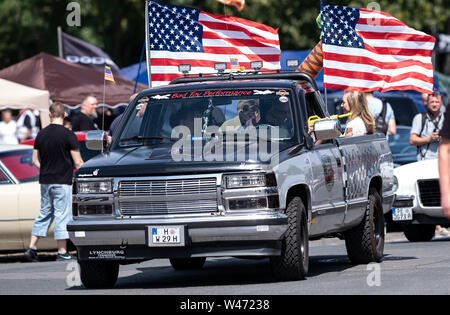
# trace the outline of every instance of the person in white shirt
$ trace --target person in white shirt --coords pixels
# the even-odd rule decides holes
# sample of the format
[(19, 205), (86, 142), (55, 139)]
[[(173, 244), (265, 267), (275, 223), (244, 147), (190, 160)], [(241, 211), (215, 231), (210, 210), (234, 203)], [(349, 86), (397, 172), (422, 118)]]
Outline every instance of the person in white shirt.
[(10, 110), (6, 110), (2, 112), (2, 120), (0, 123), (0, 144), (17, 144), (19, 143), (17, 137), (17, 126), (16, 122), (12, 119), (12, 113)]
[(374, 134), (375, 130), (375, 124), (374, 119), (369, 110), (365, 94), (361, 92), (349, 91), (345, 91), (343, 99), (342, 107), (346, 113), (351, 113), (352, 115), (347, 122), (347, 125), (345, 133), (345, 137), (361, 136), (369, 134)]

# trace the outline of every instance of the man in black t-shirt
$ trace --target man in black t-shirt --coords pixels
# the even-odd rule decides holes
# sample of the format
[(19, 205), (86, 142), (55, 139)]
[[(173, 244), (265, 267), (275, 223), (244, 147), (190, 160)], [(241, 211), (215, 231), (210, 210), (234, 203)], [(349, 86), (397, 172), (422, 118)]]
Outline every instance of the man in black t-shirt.
[(50, 116), (51, 124), (45, 128), (37, 135), (34, 146), (33, 155), (33, 164), (40, 169), (39, 183), (41, 184), (41, 207), (40, 212), (34, 223), (29, 249), (24, 253), (28, 259), (33, 261), (38, 260), (37, 251), (37, 243), (41, 237), (46, 237), (49, 228), (53, 220), (55, 221), (54, 235), (58, 245), (58, 260), (68, 260), (72, 258), (67, 251), (67, 240), (69, 237), (67, 230), (67, 224), (70, 220), (72, 215), (72, 185), (73, 169), (80, 167), (83, 163), (79, 150), (79, 143), (74, 133), (63, 126), (63, 120), (65, 116), (65, 109), (63, 104), (59, 103), (55, 103), (50, 106)]
[(74, 132), (78, 131), (82, 131), (97, 130), (98, 128), (93, 119), (97, 117), (98, 99), (94, 96), (89, 94), (83, 101), (81, 105), (81, 111), (78, 115), (74, 117), (72, 124), (72, 129)]
[(439, 150), (439, 168), (440, 178), (441, 200), (441, 204), (444, 215), (450, 220), (450, 109), (448, 105), (447, 107), (443, 128), (441, 130), (440, 134), (441, 140)]

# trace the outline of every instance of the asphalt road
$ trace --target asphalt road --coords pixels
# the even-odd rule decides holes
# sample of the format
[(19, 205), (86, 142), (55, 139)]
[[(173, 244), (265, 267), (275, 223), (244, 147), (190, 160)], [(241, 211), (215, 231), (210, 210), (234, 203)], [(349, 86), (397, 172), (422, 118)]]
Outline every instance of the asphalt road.
[(76, 262), (55, 262), (52, 255), (44, 256), (44, 262), (34, 263), (24, 263), (21, 256), (0, 256), (0, 294), (115, 294), (206, 295), (255, 295), (358, 294), (450, 294), (450, 238), (437, 238), (428, 243), (408, 243), (400, 233), (388, 234), (388, 240), (386, 244), (384, 261), (380, 264), (352, 266), (347, 258), (344, 242), (336, 239), (332, 239), (310, 242), (310, 270), (308, 279), (304, 281), (284, 282), (275, 282), (271, 276), (268, 260), (246, 260), (230, 258), (208, 259), (203, 270), (195, 271), (174, 271), (167, 260), (158, 260), (127, 266), (121, 266), (119, 279), (115, 288), (110, 290), (86, 290), (79, 284)]

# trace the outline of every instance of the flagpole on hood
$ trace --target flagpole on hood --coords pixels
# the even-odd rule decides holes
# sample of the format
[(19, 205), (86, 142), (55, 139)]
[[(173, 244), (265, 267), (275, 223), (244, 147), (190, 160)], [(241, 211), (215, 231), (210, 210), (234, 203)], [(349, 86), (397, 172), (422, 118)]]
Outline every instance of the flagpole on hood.
[(152, 87), (151, 74), (151, 54), (149, 40), (149, 14), (148, 10), (149, 2), (150, 1), (146, 0), (145, 5), (146, 5), (145, 10), (145, 21), (146, 25), (145, 29), (145, 33), (146, 39), (145, 37), (146, 52), (146, 56), (147, 60), (146, 60), (148, 76), (149, 87), (151, 88)]
[(58, 26), (57, 29), (58, 48), (59, 57), (61, 58), (65, 58), (63, 56), (63, 50), (62, 35), (62, 31), (61, 26)]

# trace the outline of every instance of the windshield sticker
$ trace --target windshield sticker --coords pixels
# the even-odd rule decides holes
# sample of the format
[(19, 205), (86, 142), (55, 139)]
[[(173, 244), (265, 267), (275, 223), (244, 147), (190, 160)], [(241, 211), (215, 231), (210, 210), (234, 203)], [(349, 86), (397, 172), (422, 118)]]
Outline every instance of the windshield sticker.
[(170, 99), (171, 94), (168, 94), (164, 95), (157, 95), (152, 97), (152, 99), (161, 100), (166, 100)]
[(171, 95), (171, 99), (193, 98), (212, 97), (228, 97), (251, 96), (253, 95), (253, 91), (245, 90), (236, 90), (232, 91), (228, 90), (223, 91), (221, 90), (212, 90), (208, 91), (195, 91), (180, 93), (174, 93)]
[(281, 90), (276, 93), (278, 96), (287, 96), (291, 94), (287, 91), (285, 90)]
[(285, 96), (281, 96), (279, 99), (279, 100), (281, 103), (285, 103), (289, 102), (289, 98)]
[(254, 90), (254, 95), (270, 95), (275, 93), (275, 91), (268, 90), (262, 91), (258, 90)]

